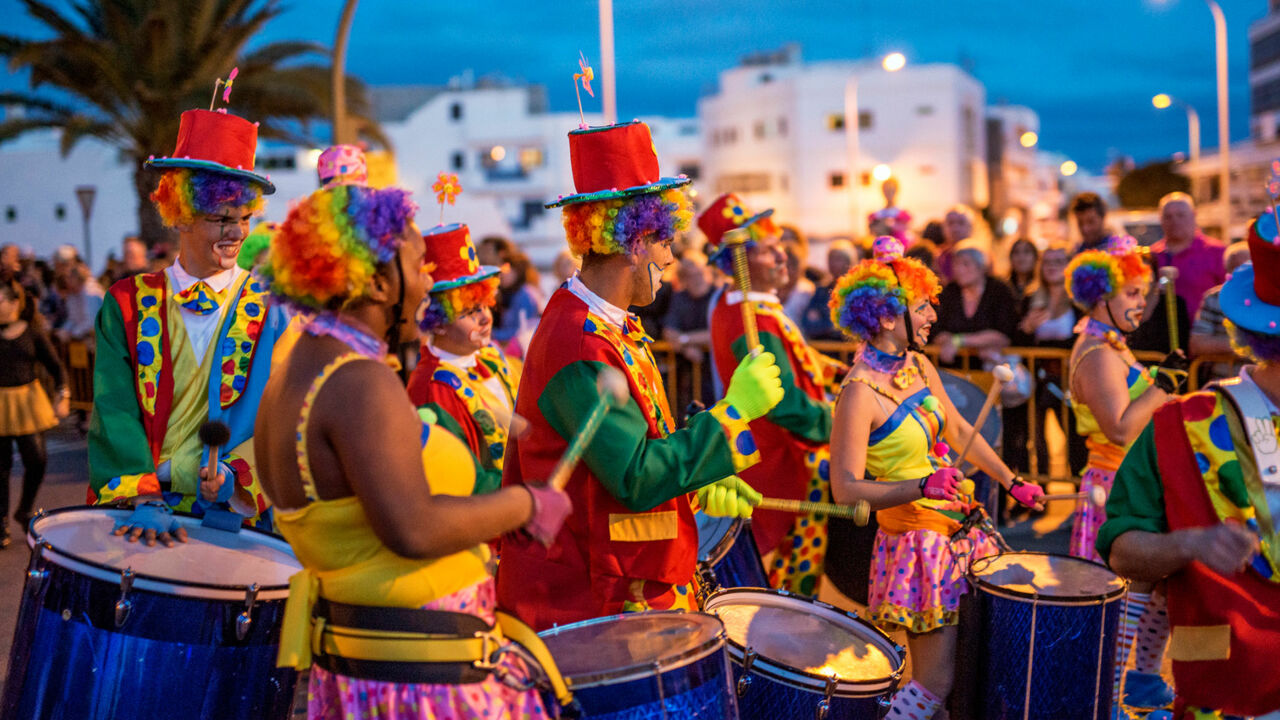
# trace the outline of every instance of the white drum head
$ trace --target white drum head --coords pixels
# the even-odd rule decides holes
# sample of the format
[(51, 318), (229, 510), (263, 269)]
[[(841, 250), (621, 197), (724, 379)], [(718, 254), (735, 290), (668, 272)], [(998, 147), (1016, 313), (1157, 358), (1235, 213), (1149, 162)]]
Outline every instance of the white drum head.
[(1125, 587), (1124, 581), (1102, 565), (1075, 557), (1029, 552), (1012, 552), (980, 559), (973, 563), (971, 573), (983, 589), (1001, 594), (1064, 601), (1099, 601), (1120, 595)]
[(143, 541), (131, 542), (111, 534), (114, 522), (131, 514), (129, 510), (102, 508), (79, 508), (53, 512), (34, 521), (34, 533), (47, 547), (42, 554), (48, 561), (108, 582), (119, 582), (122, 570), (131, 569), (136, 577), (134, 588), (183, 596), (243, 598), (247, 586), (259, 584), (261, 599), (286, 596), (289, 577), (302, 569), (286, 541), (262, 533), (246, 530), (236, 533), (202, 527), (199, 519), (180, 516), (174, 517), (188, 533), (188, 541), (168, 548), (160, 544), (150, 548)]

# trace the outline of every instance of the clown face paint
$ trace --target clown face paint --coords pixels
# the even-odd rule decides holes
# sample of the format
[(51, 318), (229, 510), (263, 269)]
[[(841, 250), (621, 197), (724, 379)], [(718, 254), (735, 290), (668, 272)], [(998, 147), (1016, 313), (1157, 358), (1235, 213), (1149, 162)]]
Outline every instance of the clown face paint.
[(1126, 333), (1133, 332), (1142, 323), (1147, 304), (1147, 283), (1140, 280), (1128, 282), (1115, 297), (1107, 301), (1107, 307), (1110, 312), (1111, 319), (1120, 331)]

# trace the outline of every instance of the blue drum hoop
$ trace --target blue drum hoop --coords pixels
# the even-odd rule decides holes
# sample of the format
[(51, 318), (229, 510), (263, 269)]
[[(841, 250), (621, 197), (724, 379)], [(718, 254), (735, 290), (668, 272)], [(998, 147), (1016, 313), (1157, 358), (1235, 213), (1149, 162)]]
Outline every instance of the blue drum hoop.
[[(840, 609), (827, 603), (783, 590), (766, 590), (750, 588), (733, 588), (714, 593), (705, 603), (704, 612), (715, 615), (717, 606), (731, 604), (734, 598), (750, 597), (757, 600), (767, 596), (786, 601), (800, 602), (812, 606), (813, 613), (837, 624), (845, 625), (852, 624), (867, 631), (866, 636), (891, 662), (896, 657), (896, 667), (889, 677), (870, 680), (837, 680), (832, 696), (854, 698), (873, 698), (882, 696), (896, 689), (905, 669), (905, 650), (872, 624), (852, 613)], [(779, 661), (760, 655), (755, 655), (747, 672), (796, 688), (820, 694), (827, 693), (830, 676), (797, 669), (784, 665)], [(748, 649), (731, 637), (727, 637), (728, 652), (732, 660), (742, 666)], [(790, 603), (773, 601), (769, 606), (780, 607)]]
[(971, 562), (968, 573), (970, 582), (985, 592), (998, 597), (1026, 603), (1061, 606), (1077, 606), (1104, 605), (1121, 597), (1127, 591), (1128, 581), (1116, 575), (1121, 582), (1118, 587), (1103, 593), (1083, 594), (1076, 596), (1049, 595), (1032, 591), (1015, 590), (992, 582), (977, 574), (993, 562), (1010, 555), (1064, 558), (1099, 568), (1110, 574), (1115, 575), (1108, 567), (1095, 561), (1077, 557), (1037, 551), (1016, 551), (987, 556)]
[[(565, 674), (565, 681), (571, 690), (587, 689), (598, 686), (618, 684), (648, 677), (658, 676), (684, 667), (706, 658), (723, 648), (727, 640), (720, 618), (713, 618), (719, 627), (707, 641), (686, 650), (655, 660), (591, 673), (571, 675)], [(686, 616), (691, 615), (681, 610), (665, 610), (606, 616), (556, 627), (540, 632), (539, 636), (545, 640), (563, 632), (585, 627), (626, 621), (630, 618), (650, 617), (667, 615), (676, 616)]]
[[(712, 568), (726, 556), (738, 538), (743, 536), (743, 527), (746, 521), (742, 518), (715, 517), (707, 516), (707, 526), (714, 529), (721, 534), (717, 536), (716, 542), (704, 551), (704, 546), (700, 539), (698, 555), (698, 562)], [(745, 539), (754, 541), (748, 533)]]
[[(119, 583), (123, 572), (131, 571), (133, 589), (171, 596), (218, 600), (243, 601), (250, 587), (257, 585), (257, 601), (282, 600), (289, 596), (289, 583), (265, 585), (260, 584), (220, 584), (181, 579), (135, 571), (80, 557), (68, 550), (60, 549), (38, 532), (44, 520), (69, 513), (90, 511), (115, 520), (127, 517), (132, 511), (128, 509), (105, 508), (100, 506), (70, 506), (37, 514), (32, 520), (27, 541), (32, 552), (31, 571), (38, 571), (44, 562), (48, 562), (85, 576), (111, 583)], [(241, 528), (240, 533), (253, 538), (254, 543), (274, 549), (290, 557), (295, 557), (287, 541), (262, 531), (250, 528)], [(200, 527), (200, 519), (185, 513), (174, 513), (174, 519), (190, 533), (192, 528)], [(156, 546), (155, 552), (180, 552), (179, 547), (167, 548)], [(128, 542), (125, 538), (105, 535), (103, 541)], [(236, 533), (225, 533), (232, 538)]]

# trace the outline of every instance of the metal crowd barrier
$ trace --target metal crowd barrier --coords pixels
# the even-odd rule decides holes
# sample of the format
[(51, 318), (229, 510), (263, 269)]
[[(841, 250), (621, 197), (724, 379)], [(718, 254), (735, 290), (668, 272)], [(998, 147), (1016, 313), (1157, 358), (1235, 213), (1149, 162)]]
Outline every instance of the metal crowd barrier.
[[(1028, 477), (1046, 481), (1078, 482), (1078, 478), (1053, 476), (1039, 468), (1037, 448), (1040, 423), (1033, 421), (1039, 417), (1035, 385), (1039, 385), (1038, 370), (1046, 364), (1057, 363), (1065, 376), (1065, 368), (1071, 353), (1070, 349), (1031, 347), (1008, 347), (1001, 354), (1019, 356), (1033, 379), (1033, 390), (1027, 402), (1028, 437), (1027, 444), (1029, 470)], [(670, 405), (678, 415), (683, 410), (677, 406), (677, 391), (681, 364), (676, 361), (681, 349), (668, 341), (658, 340), (651, 346), (662, 371)], [(990, 373), (983, 370), (978, 354), (970, 349), (961, 349), (956, 353), (960, 367), (953, 370), (985, 391), (991, 386)], [(819, 351), (848, 364), (857, 351), (858, 345), (850, 342), (830, 341), (811, 341), (810, 345)], [(1239, 358), (1229, 355), (1200, 355), (1191, 364), (1189, 371), (1189, 390), (1198, 389), (1202, 369), (1208, 364), (1238, 362)], [(688, 362), (687, 371), (692, 373), (693, 398), (701, 397), (702, 363)], [(1134, 356), (1143, 364), (1157, 364), (1164, 356), (1164, 352), (1138, 351)], [(1063, 401), (1059, 406), (1058, 417), (1059, 424), (1065, 433), (1068, 427), (1069, 405)], [(924, 352), (934, 363), (938, 363), (939, 348), (935, 345), (924, 347)], [(694, 343), (700, 347), (709, 363), (710, 347)]]

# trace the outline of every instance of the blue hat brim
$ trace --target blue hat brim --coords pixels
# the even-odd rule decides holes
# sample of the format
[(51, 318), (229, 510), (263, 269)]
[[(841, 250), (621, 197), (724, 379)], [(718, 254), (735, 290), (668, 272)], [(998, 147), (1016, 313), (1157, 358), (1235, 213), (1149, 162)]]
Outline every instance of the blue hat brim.
[[(760, 212), (752, 216), (742, 223), (738, 228), (746, 228), (765, 218), (772, 216), (775, 210), (771, 208)], [(730, 246), (722, 242), (708, 257), (709, 261), (716, 262)], [(751, 244), (747, 243), (748, 247)]]
[(645, 185), (637, 186), (620, 190), (610, 190), (579, 194), (562, 197), (553, 202), (544, 204), (544, 208), (551, 209), (573, 204), (632, 197), (645, 194), (649, 194), (686, 185), (692, 182), (689, 177), (678, 177), (674, 178), (663, 178), (656, 182)]
[(147, 161), (145, 165), (160, 169), (178, 168), (185, 169), (192, 169), (223, 174), (251, 181), (262, 186), (264, 195), (275, 194), (275, 185), (263, 176), (250, 171), (230, 168), (215, 162), (195, 159), (177, 158), (156, 158)]
[(1266, 335), (1280, 335), (1280, 306), (1267, 304), (1257, 296), (1254, 286), (1254, 268), (1251, 262), (1236, 269), (1220, 290), (1219, 299), (1222, 312), (1234, 325), (1251, 332)]
[(448, 281), (440, 281), (433, 284), (429, 292), (434, 293), (445, 291), (484, 280), (492, 277), (496, 275), (500, 272), (500, 268), (493, 266), (481, 266), (480, 271), (474, 274), (464, 276)]

